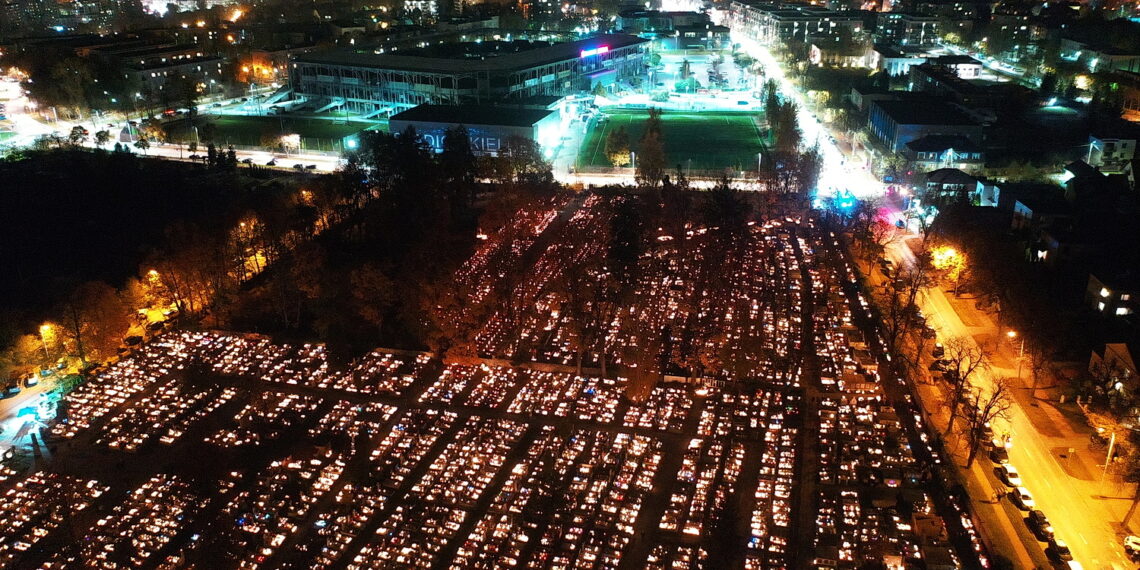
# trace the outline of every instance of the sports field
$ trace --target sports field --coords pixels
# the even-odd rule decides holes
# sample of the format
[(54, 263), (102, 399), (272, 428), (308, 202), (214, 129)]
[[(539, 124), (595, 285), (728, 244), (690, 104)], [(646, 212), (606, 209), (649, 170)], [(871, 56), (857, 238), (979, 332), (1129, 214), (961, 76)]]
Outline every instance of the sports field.
[[(237, 116), (213, 115), (208, 118), (204, 117), (195, 121), (202, 130), (205, 122), (211, 123), (214, 130), (214, 140), (224, 144), (230, 144), (246, 146), (259, 146), (268, 139), (276, 138), (286, 134), (300, 134), (303, 140), (303, 147), (326, 151), (325, 146), (335, 146), (344, 138), (375, 126), (375, 122), (350, 122), (310, 118), (300, 118), (265, 116)], [(187, 122), (183, 120), (173, 124), (172, 137), (177, 140), (183, 138), (190, 140)]]
[[(717, 170), (728, 168), (739, 170), (752, 170), (757, 168), (757, 155), (764, 151), (761, 134), (755, 123), (756, 112), (708, 112), (694, 113), (665, 111), (662, 116), (662, 132), (668, 169), (672, 171), (679, 163), (684, 169)], [(606, 112), (591, 127), (580, 150), (578, 166), (610, 167), (610, 163), (604, 152), (606, 137), (610, 131), (624, 126), (629, 135), (631, 150), (636, 154), (648, 115), (647, 111), (629, 110)]]

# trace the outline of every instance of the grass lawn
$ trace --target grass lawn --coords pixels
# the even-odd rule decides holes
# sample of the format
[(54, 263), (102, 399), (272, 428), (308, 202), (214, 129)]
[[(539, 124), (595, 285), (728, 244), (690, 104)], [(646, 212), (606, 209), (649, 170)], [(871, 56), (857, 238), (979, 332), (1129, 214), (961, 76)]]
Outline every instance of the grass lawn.
[[(245, 146), (260, 146), (265, 137), (279, 137), (284, 134), (300, 134), (303, 140), (303, 147), (321, 150), (336, 150), (330, 147), (337, 145), (345, 137), (374, 127), (376, 123), (366, 122), (348, 122), (308, 118), (300, 118), (265, 116), (210, 116), (208, 119), (204, 117), (196, 121), (200, 131), (207, 120), (214, 125), (214, 139), (220, 144), (231, 144)], [(171, 124), (172, 138), (176, 140), (192, 138), (185, 120)]]
[[(757, 154), (764, 151), (761, 135), (754, 121), (757, 113), (745, 112), (696, 112), (665, 111), (662, 116), (662, 132), (668, 169), (672, 171), (679, 163), (684, 168), (703, 170), (718, 170), (726, 168), (750, 170), (757, 168)], [(611, 165), (604, 152), (606, 137), (610, 131), (624, 127), (629, 135), (632, 151), (637, 152), (648, 114), (644, 111), (621, 110), (604, 114), (602, 119), (592, 126), (580, 150), (577, 164), (584, 166), (607, 167)]]

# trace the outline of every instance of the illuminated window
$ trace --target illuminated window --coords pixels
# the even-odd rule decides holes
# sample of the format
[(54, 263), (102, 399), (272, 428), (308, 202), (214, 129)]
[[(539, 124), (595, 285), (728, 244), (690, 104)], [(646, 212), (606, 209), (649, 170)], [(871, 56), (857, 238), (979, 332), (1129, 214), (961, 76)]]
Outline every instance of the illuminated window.
[(1098, 304), (1098, 308), (1100, 311), (1104, 311), (1106, 306), (1104, 302), (1099, 302)]
[(1121, 300), (1123, 301), (1127, 301), (1130, 300), (1131, 296), (1130, 294), (1122, 294), (1121, 296)]
[(1111, 292), (1107, 289), (1102, 287), (1100, 291), (1100, 296), (1106, 298), (1110, 296)]
[(1118, 307), (1115, 312), (1116, 315), (1128, 315), (1132, 313), (1131, 309), (1127, 307)]

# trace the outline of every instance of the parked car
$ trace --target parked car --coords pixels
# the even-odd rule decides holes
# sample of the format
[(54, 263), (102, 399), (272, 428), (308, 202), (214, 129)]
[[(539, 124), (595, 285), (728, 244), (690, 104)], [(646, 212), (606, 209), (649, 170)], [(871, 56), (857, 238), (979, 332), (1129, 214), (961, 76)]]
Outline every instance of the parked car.
[(240, 161), (242, 162), (240, 163), (248, 165), (252, 165), (253, 161), (251, 158), (246, 158)]
[(300, 163), (295, 163), (292, 168), (299, 171), (303, 171), (304, 169), (304, 165)]
[(314, 164), (309, 164), (311, 165), (306, 165), (305, 168), (307, 170), (316, 170), (317, 166)]
[(148, 332), (157, 332), (162, 330), (165, 325), (165, 321), (157, 321), (150, 323), (145, 327)]
[(1027, 525), (1039, 540), (1046, 542), (1053, 537), (1053, 528), (1043, 512), (1039, 510), (1032, 510), (1025, 520)]
[(935, 343), (935, 344), (932, 350), (932, 357), (940, 359), (945, 355), (945, 349), (942, 343)]
[(10, 397), (18, 394), (22, 391), (18, 383), (11, 383), (6, 386), (3, 393), (4, 398)]
[(944, 372), (946, 371), (949, 365), (949, 361), (940, 359), (933, 361), (929, 367), (929, 370), (933, 371)]
[(271, 159), (265, 164), (268, 166), (276, 166), (277, 164), (277, 162), (275, 158)]
[(40, 378), (39, 374), (33, 373), (25, 377), (23, 381), (24, 386), (29, 388), (38, 385)]
[(1018, 472), (1014, 466), (1010, 464), (1002, 464), (994, 469), (1000, 479), (1010, 487), (1020, 487), (1022, 483)]
[(1055, 560), (1063, 562), (1073, 561), (1072, 553), (1066, 543), (1061, 539), (1054, 537), (1049, 540), (1049, 545), (1046, 549), (1046, 553)]
[(1010, 500), (1021, 510), (1026, 511), (1032, 511), (1036, 505), (1034, 500), (1026, 488), (1018, 486), (1009, 493)]
[(1134, 561), (1140, 559), (1140, 537), (1130, 535), (1125, 538), (1123, 542), (1126, 554)]

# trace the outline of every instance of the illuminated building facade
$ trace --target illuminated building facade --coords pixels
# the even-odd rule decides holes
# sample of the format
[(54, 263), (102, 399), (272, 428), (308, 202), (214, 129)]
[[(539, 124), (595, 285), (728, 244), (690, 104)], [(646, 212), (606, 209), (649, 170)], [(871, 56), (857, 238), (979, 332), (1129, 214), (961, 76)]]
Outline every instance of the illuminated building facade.
[(294, 99), (314, 108), (337, 108), (361, 115), (392, 114), (424, 104), (475, 104), (545, 95), (568, 95), (588, 91), (599, 83), (606, 85), (644, 73), (648, 40), (628, 35), (608, 34), (570, 42), (538, 45), (530, 49), (517, 49), (498, 55), (474, 58), (412, 52), (408, 55), (342, 52), (301, 55), (292, 62), (289, 78)]

